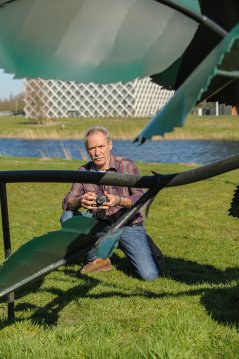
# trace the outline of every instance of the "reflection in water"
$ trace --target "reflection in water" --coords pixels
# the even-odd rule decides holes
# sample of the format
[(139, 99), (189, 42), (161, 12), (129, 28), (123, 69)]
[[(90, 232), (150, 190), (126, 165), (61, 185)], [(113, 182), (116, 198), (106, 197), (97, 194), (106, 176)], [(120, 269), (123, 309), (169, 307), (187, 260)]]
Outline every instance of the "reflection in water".
[[(235, 141), (230, 141), (174, 140), (149, 141), (142, 145), (134, 144), (130, 141), (113, 140), (113, 153), (117, 155), (121, 155), (129, 158), (135, 161), (160, 163), (193, 163), (204, 164), (216, 161), (225, 157), (235, 154), (239, 152), (239, 142)], [(0, 156), (33, 157), (69, 158), (74, 159), (86, 159), (86, 152), (82, 140), (33, 140), (11, 139), (0, 139)]]

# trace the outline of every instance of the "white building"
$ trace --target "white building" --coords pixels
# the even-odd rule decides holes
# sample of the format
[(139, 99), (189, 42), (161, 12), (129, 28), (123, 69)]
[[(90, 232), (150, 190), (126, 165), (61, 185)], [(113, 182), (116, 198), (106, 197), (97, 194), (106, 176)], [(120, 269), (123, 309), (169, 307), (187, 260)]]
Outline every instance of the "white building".
[(149, 77), (138, 79), (124, 84), (120, 82), (119, 83), (102, 85), (93, 83), (85, 84), (78, 84), (69, 81), (45, 80), (40, 79), (34, 80), (27, 80), (25, 88), (25, 112), (27, 118), (51, 118), (74, 117), (145, 117), (157, 113), (173, 95), (175, 91), (168, 91), (163, 89), (158, 85), (153, 83)]

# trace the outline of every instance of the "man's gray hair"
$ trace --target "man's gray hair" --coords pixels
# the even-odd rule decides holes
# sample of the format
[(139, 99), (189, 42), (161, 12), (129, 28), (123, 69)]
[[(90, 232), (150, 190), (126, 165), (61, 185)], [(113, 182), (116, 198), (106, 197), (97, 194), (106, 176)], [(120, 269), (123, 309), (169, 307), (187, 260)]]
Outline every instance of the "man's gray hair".
[(103, 133), (106, 137), (108, 143), (110, 140), (110, 136), (109, 132), (105, 127), (101, 126), (93, 126), (89, 128), (88, 128), (85, 133), (84, 140), (85, 147), (87, 150), (87, 143), (89, 135), (91, 135), (95, 133), (99, 132)]

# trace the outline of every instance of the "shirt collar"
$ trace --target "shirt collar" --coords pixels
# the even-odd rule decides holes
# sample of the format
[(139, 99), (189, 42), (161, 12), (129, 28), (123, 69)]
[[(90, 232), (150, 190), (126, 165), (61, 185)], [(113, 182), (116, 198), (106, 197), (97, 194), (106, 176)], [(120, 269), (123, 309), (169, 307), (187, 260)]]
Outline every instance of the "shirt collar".
[[(110, 170), (116, 171), (117, 169), (116, 170), (116, 165), (115, 156), (111, 154), (110, 154), (109, 169), (108, 167), (107, 171), (112, 171)], [(97, 170), (94, 165), (93, 160), (91, 163), (91, 170), (96, 171), (97, 171)]]

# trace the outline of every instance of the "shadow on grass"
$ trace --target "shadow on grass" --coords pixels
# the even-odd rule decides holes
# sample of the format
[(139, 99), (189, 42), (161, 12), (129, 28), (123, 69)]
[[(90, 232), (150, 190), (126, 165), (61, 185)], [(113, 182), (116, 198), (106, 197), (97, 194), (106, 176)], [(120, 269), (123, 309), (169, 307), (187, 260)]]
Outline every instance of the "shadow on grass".
[[(152, 291), (146, 291), (138, 287), (137, 290), (131, 293), (124, 293), (120, 290), (113, 291), (97, 294), (90, 294), (91, 289), (102, 283), (100, 280), (86, 275), (80, 275), (79, 278), (75, 277), (72, 288), (66, 291), (54, 288), (43, 289), (56, 296), (56, 297), (43, 307), (37, 307), (29, 303), (23, 302), (18, 304), (15, 309), (16, 311), (31, 310), (35, 312), (28, 318), (34, 323), (47, 327), (57, 325), (61, 310), (74, 300), (86, 297), (96, 299), (109, 298), (117, 296), (123, 298), (142, 297), (151, 300), (155, 300), (167, 297), (172, 297), (179, 298), (183, 296), (200, 296), (200, 302), (205, 308), (210, 317), (222, 324), (227, 325), (239, 325), (239, 313), (238, 309), (239, 295), (239, 286), (219, 288), (206, 288), (190, 289), (185, 291), (156, 293)], [(219, 270), (212, 266), (208, 265), (202, 265), (191, 261), (187, 261), (183, 259), (166, 257), (164, 266), (161, 276), (190, 285), (195, 284), (200, 284), (217, 285), (229, 283), (234, 279), (238, 284), (239, 274), (239, 268), (228, 268), (224, 271)], [(132, 268), (127, 258), (121, 258), (115, 253), (112, 258), (113, 263), (116, 269), (123, 272), (132, 277), (136, 277)], [(41, 280), (20, 292), (21, 298), (30, 292), (40, 291)], [(11, 323), (6, 320), (0, 321), (0, 328), (3, 328)], [(27, 319), (17, 318), (15, 322), (20, 322)], [(79, 285), (77, 279), (81, 280)], [(158, 282), (160, 286), (160, 278)]]
[(239, 326), (239, 279), (239, 267), (231, 268), (227, 268), (224, 270), (220, 270), (210, 265), (205, 265), (179, 258), (174, 258), (166, 257), (163, 275), (174, 280), (185, 283), (189, 285), (196, 284), (209, 284), (213, 285), (230, 284), (231, 281), (235, 281), (236, 285), (233, 287), (215, 288), (211, 288), (186, 292), (187, 295), (201, 295), (200, 302), (205, 308), (207, 312), (213, 319), (222, 324)]
[(228, 325), (235, 325), (239, 328), (239, 285), (230, 288), (226, 288), (210, 289), (203, 291), (201, 298), (201, 303), (205, 308), (208, 314), (215, 320), (221, 324)]
[[(26, 287), (25, 287), (14, 293), (14, 300), (17, 300), (29, 294), (38, 292), (45, 278), (41, 278), (34, 282), (33, 282)], [(2, 329), (16, 320), (12, 319), (8, 320), (7, 318), (6, 319), (0, 320), (0, 329)], [(25, 305), (23, 304), (19, 304), (13, 309), (16, 311), (23, 310), (25, 309)], [(0, 303), (7, 303), (7, 297), (4, 297), (0, 299)], [(36, 305), (29, 304), (27, 309), (35, 309)], [(7, 317), (7, 315), (8, 309), (6, 304), (5, 315)]]
[[(164, 257), (164, 265), (161, 271), (161, 276), (163, 276), (189, 285), (194, 284), (204, 284), (202, 283), (213, 284), (226, 283), (230, 281), (234, 280), (239, 282), (239, 267), (235, 268), (228, 268), (223, 271), (216, 268), (210, 265), (205, 265), (195, 262), (179, 258)], [(137, 278), (137, 277), (128, 259), (124, 257), (125, 258), (120, 258), (116, 253), (112, 257), (112, 261), (114, 266), (117, 270), (121, 271), (127, 275)]]
[(226, 283), (229, 281), (234, 280), (239, 281), (239, 267), (235, 268), (226, 268), (226, 270), (220, 270), (210, 265), (202, 264), (180, 258), (165, 257), (165, 263), (163, 272), (164, 276), (170, 278), (174, 280), (188, 284), (200, 284), (204, 283), (213, 284)]
[[(239, 285), (235, 285), (234, 287), (224, 288), (207, 288), (185, 291), (174, 294), (166, 293), (161, 295), (151, 292), (145, 292), (144, 294), (149, 298), (161, 298), (165, 296), (169, 296), (178, 297), (188, 295), (192, 296), (197, 295), (201, 295), (200, 303), (205, 307), (208, 314), (215, 320), (222, 324), (239, 326)], [(165, 263), (161, 272), (161, 276), (190, 285), (201, 284), (217, 285), (229, 283), (233, 280), (237, 283), (239, 283), (239, 267), (233, 268), (227, 268), (224, 270), (220, 270), (210, 265), (205, 265), (179, 258), (165, 257)], [(126, 274), (129, 274), (136, 277), (131, 267), (127, 258), (121, 258), (115, 254), (113, 257), (115, 267)]]
[[(42, 307), (34, 305), (28, 302), (21, 302), (15, 306), (15, 312), (28, 311), (32, 310), (35, 312), (28, 318), (34, 323), (36, 323), (45, 327), (55, 326), (58, 322), (59, 316), (60, 311), (69, 304), (69, 303), (77, 298), (82, 298), (86, 297), (90, 289), (98, 285), (100, 281), (94, 278), (82, 275), (81, 275), (76, 279), (84, 279), (86, 282), (77, 285), (66, 291), (54, 288), (44, 289), (44, 291), (57, 296), (46, 305)], [(18, 299), (30, 293), (39, 292), (41, 291), (40, 287), (42, 283), (42, 279), (34, 283), (29, 287), (25, 288), (17, 293), (16, 298)], [(19, 317), (13, 320), (4, 319), (0, 320), (0, 329), (10, 325), (15, 322), (22, 322), (27, 319)]]

